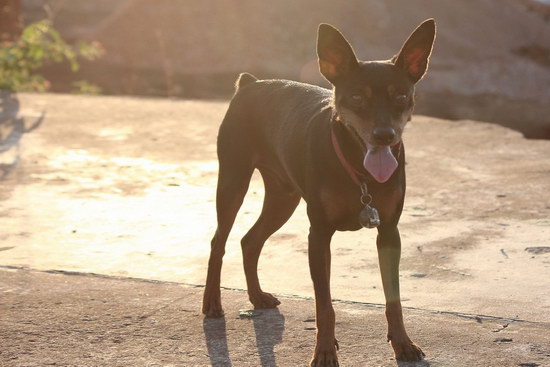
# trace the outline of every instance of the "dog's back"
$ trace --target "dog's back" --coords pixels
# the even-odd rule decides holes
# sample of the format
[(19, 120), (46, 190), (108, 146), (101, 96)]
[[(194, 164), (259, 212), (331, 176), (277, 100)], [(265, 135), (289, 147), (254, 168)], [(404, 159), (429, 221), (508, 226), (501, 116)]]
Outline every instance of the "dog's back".
[(236, 91), (220, 128), (218, 139), (218, 156), (223, 159), (237, 156), (242, 160), (251, 160), (255, 168), (262, 168), (265, 162), (269, 162), (269, 169), (286, 181), (285, 184), (293, 184), (298, 191), (303, 184), (305, 150), (309, 139), (317, 134), (312, 134), (312, 130), (320, 128), (319, 124), (327, 126), (330, 119), (332, 95), (330, 90), (308, 84), (285, 80), (258, 80), (250, 74), (243, 72), (236, 81)]
[(229, 122), (235, 119), (239, 120), (251, 129), (259, 129), (268, 133), (283, 129), (292, 129), (292, 125), (304, 125), (313, 117), (330, 106), (332, 97), (330, 90), (313, 85), (286, 80), (259, 80), (247, 73), (242, 73), (236, 81), (236, 91), (222, 125), (230, 123), (234, 124), (239, 122)]

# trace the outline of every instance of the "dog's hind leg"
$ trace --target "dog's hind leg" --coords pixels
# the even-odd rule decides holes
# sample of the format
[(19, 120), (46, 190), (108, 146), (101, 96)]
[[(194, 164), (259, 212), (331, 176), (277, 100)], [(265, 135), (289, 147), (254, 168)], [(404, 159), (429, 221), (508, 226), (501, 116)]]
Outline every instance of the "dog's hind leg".
[(218, 224), (215, 234), (211, 242), (211, 249), (208, 267), (207, 277), (202, 306), (202, 312), (208, 317), (223, 317), (223, 310), (221, 305), (220, 282), (222, 263), (226, 242), (238, 211), (242, 203), (249, 186), (250, 179), (254, 169), (252, 156), (245, 145), (236, 143), (221, 131), (218, 140), (219, 172), (216, 199), (217, 220)]
[(243, 262), (246, 279), (249, 298), (255, 309), (274, 308), (280, 303), (275, 297), (268, 293), (262, 291), (259, 281), (257, 272), (258, 260), (265, 241), (285, 223), (286, 223), (295, 210), (300, 200), (300, 195), (295, 192), (290, 192), (281, 185), (275, 177), (266, 170), (260, 169), (264, 182), (265, 190), (265, 194), (263, 206), (260, 216), (255, 224), (243, 238), (241, 242), (243, 257)]

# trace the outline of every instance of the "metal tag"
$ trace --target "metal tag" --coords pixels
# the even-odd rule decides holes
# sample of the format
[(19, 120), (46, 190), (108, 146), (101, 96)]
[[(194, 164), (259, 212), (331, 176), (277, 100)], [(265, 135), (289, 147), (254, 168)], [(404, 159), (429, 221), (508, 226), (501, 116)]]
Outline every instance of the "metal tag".
[(367, 204), (361, 211), (359, 215), (359, 222), (363, 227), (368, 228), (375, 228), (379, 226), (380, 224), (380, 220), (379, 215), (377, 209)]

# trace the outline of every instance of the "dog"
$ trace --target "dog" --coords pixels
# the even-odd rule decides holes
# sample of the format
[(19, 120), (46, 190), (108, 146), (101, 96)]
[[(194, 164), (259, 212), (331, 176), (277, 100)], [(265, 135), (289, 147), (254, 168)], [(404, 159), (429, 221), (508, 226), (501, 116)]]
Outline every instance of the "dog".
[(248, 188), (253, 170), (258, 169), (265, 184), (265, 198), (259, 219), (242, 239), (242, 252), (249, 298), (255, 309), (273, 308), (280, 304), (277, 298), (262, 290), (257, 273), (258, 259), (265, 241), (290, 218), (302, 197), (306, 201), (309, 221), (308, 252), (310, 272), (314, 287), (317, 331), (315, 349), (309, 366), (338, 366), (335, 318), (330, 289), (331, 238), (336, 231), (354, 231), (364, 227), (377, 227), (377, 249), (386, 302), (387, 336), (398, 361), (420, 361), (426, 354), (408, 337), (403, 320), (399, 286), (400, 237), (398, 225), (405, 197), (405, 151), (401, 135), (413, 112), (415, 85), (426, 73), (435, 38), (435, 21), (428, 18), (413, 31), (396, 56), (386, 61), (359, 61), (349, 43), (337, 29), (325, 23), (318, 27), (317, 52), (320, 72), (333, 86), (332, 90), (288, 80), (259, 80), (250, 74), (242, 73), (237, 80), (235, 92), (219, 130), (217, 145), (219, 172), (216, 197), (217, 229), (212, 240), (202, 310), (206, 317), (223, 317), (220, 293), (220, 276), (226, 240)]

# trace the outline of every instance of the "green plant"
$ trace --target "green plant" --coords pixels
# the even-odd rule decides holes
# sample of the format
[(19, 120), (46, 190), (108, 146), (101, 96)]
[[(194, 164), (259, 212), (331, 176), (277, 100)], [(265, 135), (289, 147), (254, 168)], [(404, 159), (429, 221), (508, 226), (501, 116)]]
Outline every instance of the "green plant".
[(72, 83), (73, 88), (72, 92), (78, 94), (99, 95), (102, 91), (100, 87), (90, 83), (84, 80), (80, 80)]
[[(17, 41), (11, 42), (4, 42), (0, 47), (0, 90), (19, 91), (34, 91), (43, 92), (49, 90), (50, 82), (36, 71), (47, 62), (61, 63), (67, 61), (73, 73), (79, 69), (78, 57), (90, 60), (98, 59), (104, 52), (100, 44), (96, 42), (89, 43), (81, 42), (75, 46), (68, 45), (53, 27), (51, 21), (43, 20), (31, 24), (26, 27)], [(89, 83), (85, 85), (88, 89), (93, 86)]]

